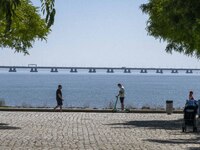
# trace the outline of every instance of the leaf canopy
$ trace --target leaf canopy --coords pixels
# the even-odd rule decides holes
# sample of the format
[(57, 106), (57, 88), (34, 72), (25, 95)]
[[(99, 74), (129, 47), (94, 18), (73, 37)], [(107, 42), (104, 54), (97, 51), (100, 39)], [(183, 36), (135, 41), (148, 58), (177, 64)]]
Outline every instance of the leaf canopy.
[(141, 5), (141, 8), (143, 12), (149, 15), (149, 18), (147, 22), (147, 30), (149, 35), (153, 36), (157, 39), (163, 40), (163, 41), (167, 42), (167, 44), (166, 51), (172, 53), (172, 51), (175, 51), (200, 58), (200, 1), (198, 0), (148, 0), (150, 1), (146, 4)]
[[(47, 36), (50, 32), (50, 28), (52, 24), (53, 26), (55, 12), (54, 5), (54, 0), (42, 0), (40, 1), (44, 2), (49, 1), (49, 2), (49, 3), (45, 5), (51, 6), (47, 13), (45, 9), (47, 7), (42, 8), (44, 13), (46, 12), (47, 14), (51, 16), (52, 17), (46, 17), (46, 20), (41, 18), (39, 11), (39, 8), (35, 7), (31, 2), (30, 0), (0, 0), (0, 47), (4, 48), (8, 48), (15, 49), (16, 52), (21, 52), (25, 54), (29, 54), (28, 49), (32, 47), (34, 42), (37, 40), (47, 40)], [(52, 3), (50, 3), (50, 1), (52, 1)], [(52, 13), (53, 10), (53, 15)]]

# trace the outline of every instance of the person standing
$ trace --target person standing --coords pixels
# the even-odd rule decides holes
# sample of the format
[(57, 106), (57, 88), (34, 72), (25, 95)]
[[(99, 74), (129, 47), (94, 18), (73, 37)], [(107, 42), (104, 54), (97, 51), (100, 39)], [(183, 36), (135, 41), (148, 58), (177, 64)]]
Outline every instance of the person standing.
[(121, 105), (121, 109), (123, 112), (124, 108), (124, 104), (125, 94), (125, 90), (122, 84), (118, 83), (118, 85), (119, 89), (120, 89), (118, 94), (117, 97), (119, 97)]
[(62, 100), (63, 102), (62, 94), (62, 90), (61, 92), (62, 88), (62, 85), (58, 85), (58, 88), (56, 92), (56, 97), (57, 105), (54, 109), (55, 112), (56, 108), (60, 107), (60, 112), (62, 112), (62, 107), (63, 103)]
[(193, 91), (190, 91), (189, 93), (188, 100), (194, 100), (193, 93)]
[(188, 100), (186, 102), (186, 106), (189, 106), (187, 105), (198, 107), (197, 102), (194, 98), (193, 95), (193, 91), (190, 91), (189, 93)]

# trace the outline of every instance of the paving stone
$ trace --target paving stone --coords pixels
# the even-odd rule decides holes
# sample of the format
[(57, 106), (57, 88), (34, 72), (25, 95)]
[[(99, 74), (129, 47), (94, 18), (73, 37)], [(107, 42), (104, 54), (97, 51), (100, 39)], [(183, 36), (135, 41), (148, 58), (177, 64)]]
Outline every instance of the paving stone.
[(182, 133), (181, 128), (183, 115), (179, 114), (165, 115), (167, 114), (135, 113), (95, 113), (55, 112), (8, 112), (0, 111), (0, 128), (1, 132), (0, 137), (0, 149), (5, 150), (74, 150), (80, 149), (81, 150), (130, 150), (169, 150), (173, 149), (180, 150), (186, 149), (187, 150), (192, 150), (200, 148), (200, 136), (199, 132), (200, 128), (199, 126), (198, 133), (193, 133), (191, 129), (185, 133)]

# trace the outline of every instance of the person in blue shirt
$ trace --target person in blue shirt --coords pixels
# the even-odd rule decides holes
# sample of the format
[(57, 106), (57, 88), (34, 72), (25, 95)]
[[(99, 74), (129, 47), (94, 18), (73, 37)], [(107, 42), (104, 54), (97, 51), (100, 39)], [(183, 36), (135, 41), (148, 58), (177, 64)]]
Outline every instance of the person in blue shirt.
[(185, 107), (190, 106), (194, 106), (197, 110), (198, 106), (197, 102), (194, 98), (193, 95), (193, 91), (190, 91), (189, 94), (188, 100), (186, 100), (186, 102)]
[(197, 105), (197, 103), (193, 96), (193, 91), (190, 91), (189, 93), (188, 100), (186, 102), (187, 105)]

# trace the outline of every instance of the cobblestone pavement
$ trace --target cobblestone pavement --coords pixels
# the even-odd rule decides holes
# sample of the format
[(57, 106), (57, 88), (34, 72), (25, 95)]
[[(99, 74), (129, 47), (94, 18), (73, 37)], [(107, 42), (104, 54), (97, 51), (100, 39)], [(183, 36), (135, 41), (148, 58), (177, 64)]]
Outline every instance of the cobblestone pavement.
[(28, 149), (39, 150), (69, 150), (73, 149), (88, 150), (110, 150), (114, 149), (119, 150), (184, 150), (182, 149), (195, 150), (200, 149), (200, 130), (197, 134), (188, 129), (187, 133), (182, 133), (181, 128), (182, 118), (182, 114), (165, 115), (167, 114), (155, 114), (147, 113), (149, 114), (135, 113), (91, 113), (49, 112), (2, 112), (0, 114), (0, 150), (24, 150)]

